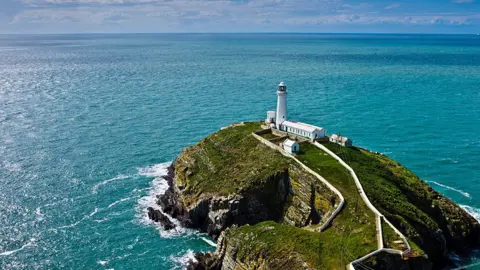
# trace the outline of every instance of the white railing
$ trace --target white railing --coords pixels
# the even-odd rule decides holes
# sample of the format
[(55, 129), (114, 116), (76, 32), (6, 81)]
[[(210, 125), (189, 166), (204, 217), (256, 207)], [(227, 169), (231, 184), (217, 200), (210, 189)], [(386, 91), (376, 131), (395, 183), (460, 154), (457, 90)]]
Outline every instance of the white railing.
[[(349, 269), (355, 269), (353, 264), (358, 264), (376, 254), (383, 251), (390, 253), (398, 254), (403, 256), (411, 251), (411, 248), (405, 236), (384, 217), (373, 205), (368, 198), (360, 182), (353, 169), (334, 153), (326, 147), (322, 145), (317, 142), (312, 143), (322, 150), (326, 152), (335, 159), (343, 166), (349, 171), (353, 178), (356, 185), (358, 191), (363, 200), (369, 209), (375, 214), (376, 218), (376, 230), (378, 249), (356, 260), (352, 261), (349, 265)], [(401, 251), (397, 250), (384, 248), (382, 227), (381, 223), (382, 219), (397, 233), (405, 244), (407, 248), (405, 251)]]

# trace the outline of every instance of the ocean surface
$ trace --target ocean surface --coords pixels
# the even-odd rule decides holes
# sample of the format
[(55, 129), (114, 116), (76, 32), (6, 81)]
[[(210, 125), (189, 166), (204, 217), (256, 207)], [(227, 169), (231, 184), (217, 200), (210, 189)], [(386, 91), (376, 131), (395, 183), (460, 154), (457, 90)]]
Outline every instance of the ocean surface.
[(154, 204), (155, 195), (165, 190), (166, 184), (161, 178), (167, 166), (183, 148), (194, 143), (223, 126), (239, 121), (265, 119), (266, 111), (276, 107), (276, 85), (285, 80), (288, 88), (288, 118), (325, 127), (328, 133), (340, 133), (353, 139), (354, 144), (384, 153), (412, 170), (436, 189), (462, 206), (478, 219), (480, 215), (480, 37), (473, 35), (446, 36), (426, 35), (226, 34), (143, 34), (139, 35), (38, 35), (0, 36), (0, 269), (180, 269), (195, 251), (214, 250), (214, 244), (208, 236), (186, 228), (167, 233), (147, 219), (146, 208)]

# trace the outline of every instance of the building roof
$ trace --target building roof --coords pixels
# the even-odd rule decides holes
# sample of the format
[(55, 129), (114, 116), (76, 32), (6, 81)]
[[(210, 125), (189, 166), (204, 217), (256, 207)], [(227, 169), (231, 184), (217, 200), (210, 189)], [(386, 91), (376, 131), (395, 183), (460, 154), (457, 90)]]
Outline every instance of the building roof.
[(334, 134), (333, 134), (329, 137), (332, 137), (330, 138), (338, 141), (345, 142), (349, 140), (349, 138), (347, 137), (342, 136), (340, 135), (341, 136)]
[(287, 138), (284, 142), (284, 146), (291, 147), (298, 142), (288, 139)]
[(313, 132), (316, 130), (322, 130), (323, 128), (311, 125), (304, 123), (292, 121), (284, 121), (280, 124), (289, 127), (298, 129), (312, 133)]

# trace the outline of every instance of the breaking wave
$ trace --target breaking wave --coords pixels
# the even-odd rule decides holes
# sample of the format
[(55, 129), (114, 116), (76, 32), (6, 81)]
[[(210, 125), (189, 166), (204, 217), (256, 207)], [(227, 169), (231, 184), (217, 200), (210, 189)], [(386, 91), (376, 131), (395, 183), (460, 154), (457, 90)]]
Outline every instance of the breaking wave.
[(201, 237), (202, 240), (208, 244), (213, 247), (216, 247), (217, 246), (216, 243), (211, 240), (204, 237)]
[(457, 192), (464, 196), (468, 198), (471, 198), (471, 195), (470, 194), (466, 192), (449, 186), (433, 181), (429, 181), (429, 183), (432, 183), (441, 187)]
[(187, 265), (189, 261), (193, 261), (196, 262), (194, 250), (188, 249), (186, 253), (182, 255), (176, 256), (170, 255), (169, 258), (175, 265), (173, 268), (174, 269), (184, 269)]
[[(162, 238), (169, 238), (187, 232), (191, 231), (181, 226), (180, 222), (169, 215), (163, 212), (157, 203), (157, 196), (165, 193), (168, 188), (168, 183), (164, 178), (168, 172), (168, 168), (172, 162), (166, 162), (168, 163), (163, 163), (144, 168), (138, 169), (138, 174), (141, 176), (154, 178), (150, 185), (146, 196), (141, 197), (138, 201), (137, 209), (137, 216), (141, 223), (148, 225), (155, 225), (157, 228)], [(176, 225), (176, 228), (168, 231), (164, 230), (160, 225), (148, 218), (148, 207), (151, 207), (162, 212)]]
[(478, 221), (480, 222), (480, 209), (471, 206), (465, 205), (458, 205), (461, 207), (466, 211), (473, 217)]

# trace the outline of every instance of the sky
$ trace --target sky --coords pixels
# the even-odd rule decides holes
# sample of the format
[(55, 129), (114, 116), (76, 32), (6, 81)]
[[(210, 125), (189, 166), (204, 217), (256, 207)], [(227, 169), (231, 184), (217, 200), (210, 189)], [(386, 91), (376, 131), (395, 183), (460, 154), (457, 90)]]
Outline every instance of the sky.
[(120, 33), (209, 32), (303, 32), (338, 33), (466, 33), (475, 34), (480, 33), (480, 0), (406, 0), (402, 1), (374, 0), (357, 1), (349, 0), (0, 0), (0, 33)]

